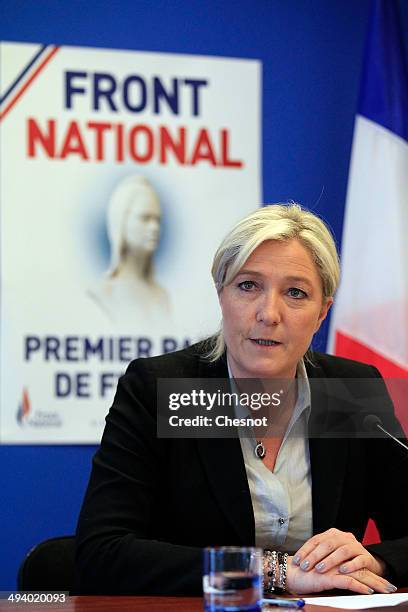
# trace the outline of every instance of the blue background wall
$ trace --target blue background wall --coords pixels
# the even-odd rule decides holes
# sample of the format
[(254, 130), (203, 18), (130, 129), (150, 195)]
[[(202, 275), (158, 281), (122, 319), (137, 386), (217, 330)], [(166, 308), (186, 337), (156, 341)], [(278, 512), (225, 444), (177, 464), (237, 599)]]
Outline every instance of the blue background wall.
[[(12, 41), (34, 42), (252, 58), (263, 61), (263, 193), (265, 202), (296, 200), (322, 214), (331, 225), (340, 244), (354, 116), (357, 103), (362, 55), (370, 0), (174, 0), (2, 0), (0, 8), (0, 39)], [(0, 451), (1, 478), (0, 543), (0, 591), (14, 588), (18, 565), (28, 549), (40, 540), (57, 535), (73, 533), (89, 472), (94, 447), (52, 446), (34, 447), (1, 446)], [(405, 38), (408, 39), (408, 1), (399, 0)], [(319, 348), (325, 348), (327, 327), (317, 340)]]

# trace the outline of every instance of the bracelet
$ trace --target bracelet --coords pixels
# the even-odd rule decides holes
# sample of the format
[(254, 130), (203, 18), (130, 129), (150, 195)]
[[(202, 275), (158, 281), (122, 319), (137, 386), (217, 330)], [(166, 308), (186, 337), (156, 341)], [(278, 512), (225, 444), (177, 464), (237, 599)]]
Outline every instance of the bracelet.
[(276, 592), (277, 567), (278, 556), (276, 551), (265, 550), (265, 554), (264, 558), (265, 562), (265, 572), (268, 578), (264, 589), (267, 593), (271, 593)]
[(288, 553), (283, 553), (279, 552), (278, 554), (279, 572), (279, 586), (282, 590), (282, 592), (286, 590), (286, 583), (287, 567)]
[(288, 558), (288, 554), (267, 549), (264, 552), (264, 573), (268, 578), (266, 582), (266, 585), (264, 581), (264, 592), (269, 593), (280, 594), (284, 592), (286, 588), (287, 562)]

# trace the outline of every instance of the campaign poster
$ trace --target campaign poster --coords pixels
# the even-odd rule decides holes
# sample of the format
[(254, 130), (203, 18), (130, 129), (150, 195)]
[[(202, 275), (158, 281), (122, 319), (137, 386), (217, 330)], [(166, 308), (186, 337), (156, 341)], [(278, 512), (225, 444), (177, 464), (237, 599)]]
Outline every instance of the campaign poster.
[(261, 97), (261, 63), (254, 60), (7, 42), (0, 46), (1, 330), (1, 371), (0, 440), (4, 443), (98, 443), (113, 396), (117, 381), (131, 360), (184, 348), (219, 329), (220, 312), (210, 273), (212, 257), (219, 242), (233, 224), (261, 203), (260, 105)]

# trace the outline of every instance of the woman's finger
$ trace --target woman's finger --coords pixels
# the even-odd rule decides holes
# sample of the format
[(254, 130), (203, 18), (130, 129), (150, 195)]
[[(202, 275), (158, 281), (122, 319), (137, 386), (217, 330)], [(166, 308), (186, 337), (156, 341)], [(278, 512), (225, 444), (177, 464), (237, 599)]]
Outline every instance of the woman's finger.
[(305, 542), (299, 550), (295, 554), (293, 557), (293, 563), (296, 565), (300, 565), (301, 561), (305, 559), (316, 547), (320, 542), (322, 538), (322, 534), (314, 536)]
[(385, 579), (377, 575), (370, 571), (366, 568), (362, 568), (352, 573), (348, 575), (350, 575), (359, 582), (369, 588), (374, 592), (384, 593), (391, 593), (396, 592), (397, 588)]
[(326, 573), (320, 573), (316, 571), (304, 572), (297, 566), (290, 564), (288, 565), (287, 582), (288, 590), (299, 594), (319, 592), (326, 590), (337, 589), (343, 589), (362, 594), (370, 594), (374, 592), (385, 593), (390, 593), (396, 590), (394, 586), (380, 576), (372, 572), (366, 568), (362, 568), (350, 574), (341, 574), (336, 567)]
[[(343, 575), (336, 573), (331, 573), (322, 575), (318, 575), (317, 573), (312, 572), (310, 573), (304, 574), (305, 578), (310, 579), (313, 592), (320, 592), (324, 590), (340, 589), (347, 590), (360, 594), (371, 594), (376, 590), (364, 582), (359, 580), (355, 577), (350, 575)], [(307, 588), (301, 592), (307, 592)]]
[[(320, 543), (299, 562), (301, 570), (308, 571), (315, 568), (319, 571), (323, 571), (335, 566), (362, 553), (365, 549), (357, 541), (354, 537), (346, 534), (323, 538)], [(332, 559), (328, 566), (329, 558)]]
[(372, 557), (368, 554), (361, 554), (356, 556), (352, 559), (350, 559), (345, 562), (340, 562), (336, 564), (339, 565), (339, 572), (343, 574), (350, 574), (364, 568), (366, 568), (372, 571)]
[(293, 558), (293, 563), (296, 565), (300, 565), (302, 561), (308, 560), (309, 556), (315, 549), (318, 546), (323, 542), (330, 540), (336, 539), (337, 540), (349, 534), (340, 531), (335, 528), (332, 528), (328, 530), (319, 534), (317, 534), (305, 542), (299, 550), (295, 554)]
[[(335, 580), (335, 587), (333, 588), (338, 588), (351, 591), (356, 593), (363, 594), (373, 594), (376, 590), (352, 576), (343, 576), (337, 575), (337, 580)], [(346, 580), (341, 580), (341, 578), (346, 578)]]
[[(371, 570), (375, 570), (371, 563), (371, 557), (369, 554), (359, 543), (354, 544), (346, 544), (335, 549), (333, 552), (326, 556), (322, 556), (320, 560), (315, 565), (315, 570), (322, 573), (326, 572), (332, 568), (341, 566), (342, 568), (341, 573), (347, 574), (365, 567)], [(348, 569), (353, 562), (350, 569)]]

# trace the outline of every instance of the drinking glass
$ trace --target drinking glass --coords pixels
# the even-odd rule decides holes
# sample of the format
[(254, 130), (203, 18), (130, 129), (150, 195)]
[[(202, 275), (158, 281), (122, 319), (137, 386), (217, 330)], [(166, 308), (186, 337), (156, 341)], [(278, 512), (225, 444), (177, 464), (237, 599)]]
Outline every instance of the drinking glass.
[(261, 612), (263, 573), (263, 564), (262, 549), (253, 547), (220, 547), (218, 548), (205, 548), (204, 553), (204, 573), (203, 578), (204, 606), (205, 612)]

